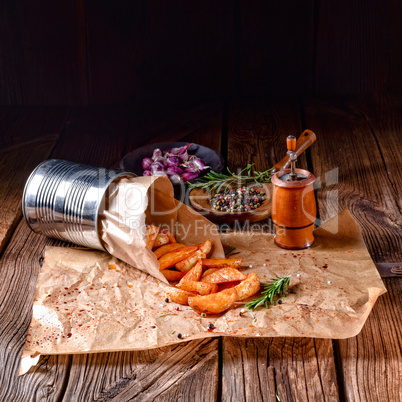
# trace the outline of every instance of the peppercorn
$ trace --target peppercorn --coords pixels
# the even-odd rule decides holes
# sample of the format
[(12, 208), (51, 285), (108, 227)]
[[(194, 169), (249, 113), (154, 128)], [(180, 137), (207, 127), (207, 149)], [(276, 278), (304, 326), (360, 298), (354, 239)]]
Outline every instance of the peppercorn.
[(208, 329), (215, 329), (215, 328), (214, 324), (210, 323), (208, 326)]
[(167, 298), (165, 298), (165, 302), (168, 303), (169, 303), (169, 299)]
[(177, 338), (181, 339), (182, 338), (182, 334), (180, 333), (178, 333), (177, 336)]
[(282, 304), (282, 300), (278, 300), (277, 302), (278, 304)]
[(258, 208), (261, 204), (265, 195), (266, 194), (258, 189), (251, 188), (245, 189), (242, 187), (238, 187), (240, 188), (226, 190), (216, 195), (211, 198), (211, 206), (218, 211), (227, 212), (243, 212), (246, 210), (252, 210)]

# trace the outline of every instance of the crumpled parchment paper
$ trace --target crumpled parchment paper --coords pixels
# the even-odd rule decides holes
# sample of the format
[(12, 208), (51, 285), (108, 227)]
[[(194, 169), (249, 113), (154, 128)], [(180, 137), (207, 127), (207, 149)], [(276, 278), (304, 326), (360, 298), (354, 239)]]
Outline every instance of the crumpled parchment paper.
[[(341, 338), (352, 337), (359, 333), (378, 296), (383, 294), (386, 290), (365, 246), (358, 225), (347, 209), (315, 230), (316, 241), (310, 249), (297, 251), (283, 250), (274, 245), (272, 234), (242, 232), (222, 234), (221, 239), (225, 246), (236, 249), (232, 256), (244, 258), (244, 273), (256, 272), (263, 283), (268, 281), (275, 275), (292, 275), (294, 293), (290, 293), (282, 299), (283, 303), (240, 315), (241, 303), (236, 308), (218, 316), (201, 317), (189, 308), (165, 301), (164, 290), (167, 285), (153, 277), (122, 262), (116, 258), (101, 252), (66, 248), (48, 247), (37, 285), (32, 320), (23, 356), (31, 358), (39, 354), (57, 354), (136, 350), (159, 347), (192, 339), (224, 335), (228, 336), (263, 337), (288, 336), (296, 337)], [(208, 330), (208, 323), (214, 323), (215, 330)], [(176, 337), (179, 333), (184, 336), (180, 339)]]
[(146, 176), (148, 177), (124, 178), (117, 180), (110, 186), (108, 195), (105, 201), (105, 209), (101, 211), (99, 217), (101, 238), (105, 247), (110, 254), (131, 265), (151, 275), (168, 284), (167, 280), (159, 270), (159, 264), (154, 254), (145, 244), (145, 238), (146, 224), (154, 224), (173, 233), (177, 241), (186, 244), (197, 244), (210, 239), (213, 245), (213, 256), (219, 258), (224, 256), (223, 250), (217, 228), (214, 224), (184, 204), (174, 198), (173, 186), (167, 177)]

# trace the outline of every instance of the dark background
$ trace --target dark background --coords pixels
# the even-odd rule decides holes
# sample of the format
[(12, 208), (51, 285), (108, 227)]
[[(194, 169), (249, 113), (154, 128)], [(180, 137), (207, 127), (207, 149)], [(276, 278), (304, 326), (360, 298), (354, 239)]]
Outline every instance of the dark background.
[(290, 95), (302, 96), (317, 95), (354, 95), (378, 92), (400, 92), (402, 88), (401, 25), (401, 0), (347, 0), (329, 1), (287, 0), (283, 1), (265, 0), (256, 1), (238, 0), (153, 0), (149, 1), (51, 0), (2, 0), (0, 8), (0, 105), (34, 105), (49, 104), (82, 105), (101, 103), (127, 102), (156, 107), (163, 104), (192, 105), (215, 100), (226, 100), (240, 97)]

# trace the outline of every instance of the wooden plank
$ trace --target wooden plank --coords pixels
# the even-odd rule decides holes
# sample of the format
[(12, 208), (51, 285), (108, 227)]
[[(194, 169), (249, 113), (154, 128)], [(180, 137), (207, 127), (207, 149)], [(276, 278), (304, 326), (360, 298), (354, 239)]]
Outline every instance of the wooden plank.
[(223, 401), (277, 401), (277, 397), (282, 401), (301, 401), (312, 400), (339, 401), (338, 395), (332, 343), (328, 340), (301, 338), (280, 338), (258, 339), (225, 338), (224, 347), (224, 368), (222, 396)]
[[(152, 400), (169, 401), (178, 399), (199, 401), (212, 400), (216, 398), (218, 375), (218, 340), (208, 339), (188, 342), (182, 345), (151, 350), (142, 352), (97, 354), (91, 355), (78, 355), (73, 357), (69, 380), (63, 400), (110, 400), (118, 402)], [(199, 382), (200, 377), (204, 379), (203, 387)]]
[(402, 55), (400, 51), (401, 24), (399, 23), (401, 12), (401, 3), (397, 0), (353, 2), (346, 0), (342, 0), (335, 2), (318, 2), (316, 11), (317, 15), (316, 22), (317, 28), (315, 69), (316, 69), (315, 94), (357, 94), (377, 92), (400, 92), (402, 88), (402, 78), (400, 72), (402, 68)]
[[(297, 137), (301, 134), (302, 128), (300, 112), (298, 103), (292, 100), (277, 100), (275, 101), (252, 101), (236, 104), (231, 107), (229, 113), (228, 148), (228, 166), (233, 171), (243, 168), (249, 163), (254, 163), (256, 170), (265, 170), (271, 167), (285, 156), (287, 151), (286, 144), (286, 137), (291, 134)], [(306, 154), (303, 154), (298, 161), (297, 166), (303, 168), (307, 168), (307, 163)]]
[(17, 105), (30, 104), (87, 104), (87, 99), (85, 40), (84, 8), (82, 0), (53, 2), (49, 0), (36, 1), (32, 2), (8, 0), (2, 2), (0, 18), (0, 104)]
[[(0, 400), (23, 400), (16, 384), (21, 384), (21, 379), (16, 378), (19, 371), (20, 357), (26, 341), (32, 313), (32, 304), (35, 292), (35, 287), (40, 268), (39, 260), (46, 244), (60, 244), (55, 241), (36, 234), (30, 231), (25, 222), (21, 221), (0, 261), (0, 320), (2, 324), (0, 330), (0, 366), (4, 369), (0, 370)], [(37, 387), (42, 386), (38, 376), (33, 383), (28, 380), (33, 377), (23, 377), (22, 382), (26, 385), (21, 394), (33, 396), (42, 391)], [(62, 385), (63, 379), (61, 380), (57, 385)], [(39, 377), (44, 374), (40, 372)]]
[[(300, 112), (298, 103), (293, 100), (279, 99), (275, 101), (254, 100), (247, 102), (239, 102), (232, 105), (229, 110), (228, 125), (228, 149), (227, 163), (232, 172), (246, 167), (248, 163), (255, 163), (255, 170), (262, 171), (270, 168), (285, 156), (287, 151), (286, 142), (286, 137), (291, 134), (297, 137), (301, 134), (302, 128)], [(272, 232), (274, 227), (271, 218), (252, 224), (253, 230), (259, 228)], [(307, 158), (309, 151), (299, 157), (297, 167), (308, 169)]]
[(86, 0), (86, 15), (88, 31), (88, 52), (91, 100), (95, 102), (121, 102), (130, 99), (140, 106), (149, 105), (153, 108), (172, 103), (185, 105), (226, 98), (231, 92), (232, 84), (231, 67), (233, 63), (233, 2), (229, 0), (217, 2), (209, 0), (193, 3), (182, 0), (173, 2), (157, 0), (148, 2), (136, 1), (125, 1), (118, 4)]
[(208, 146), (218, 151), (221, 149), (222, 115), (223, 106), (219, 103), (207, 103), (194, 107), (187, 107), (183, 108), (173, 107), (166, 107), (163, 111), (155, 110), (146, 112), (140, 111), (134, 107), (133, 114), (134, 116), (131, 122), (127, 139), (126, 148), (126, 153), (146, 144), (162, 142), (186, 141)]
[[(223, 354), (224, 368), (222, 395), (223, 400), (276, 400), (276, 392), (281, 400), (338, 400), (335, 367), (331, 340), (274, 338), (268, 339), (241, 339), (224, 337), (223, 342)], [(257, 169), (261, 170), (269, 168), (286, 154), (286, 137), (290, 134), (298, 135), (303, 131), (298, 103), (291, 101), (276, 101), (274, 102), (251, 102), (231, 109), (229, 115), (228, 152), (228, 165), (233, 169), (244, 166), (248, 163), (255, 163)], [(307, 158), (303, 155), (297, 165), (307, 169)]]
[(389, 99), (385, 104), (382, 98), (374, 98), (370, 100), (356, 101), (334, 100), (330, 101), (318, 100), (307, 101), (305, 107), (307, 124), (317, 133), (317, 146), (312, 148), (312, 161), (316, 177), (317, 195), (320, 217), (324, 221), (335, 216), (343, 209), (349, 208), (359, 224), (366, 244), (373, 260), (377, 262), (397, 262), (402, 260), (402, 234), (401, 201), (402, 197), (400, 163), (402, 159), (401, 147), (402, 127), (400, 102), (396, 101), (391, 108)]
[[(375, 97), (355, 101), (335, 100), (325, 102), (324, 100), (306, 102), (306, 121), (317, 132), (317, 147), (312, 153), (312, 162), (316, 176), (321, 179), (321, 186), (317, 192), (320, 216), (324, 220), (334, 216), (342, 209), (349, 208), (359, 223), (367, 246), (373, 259), (377, 261), (396, 262), (401, 261), (402, 235), (400, 174), (398, 167), (401, 157), (401, 137), (400, 98)], [(400, 386), (401, 358), (401, 327), (400, 306), (401, 280), (394, 278), (384, 279), (389, 293), (380, 297), (361, 332), (357, 337), (335, 342), (339, 364), (340, 394), (344, 399), (362, 401), (399, 400), (401, 390)]]
[(63, 136), (57, 144), (53, 153), (52, 157), (108, 168), (112, 166), (115, 161), (120, 159), (123, 153), (125, 143), (128, 130), (131, 111), (131, 106), (127, 104), (121, 105), (118, 104), (114, 105), (96, 105), (88, 107), (77, 107), (73, 109), (70, 117), (66, 123)]
[(353, 338), (336, 341), (339, 351), (339, 361), (341, 366), (340, 387), (346, 400), (355, 401), (399, 401), (402, 394), (402, 383), (401, 379), (402, 363), (402, 320), (401, 316), (402, 306), (402, 279), (390, 278), (384, 280), (388, 293), (382, 295), (376, 303), (360, 334)]
[(118, 102), (132, 100), (142, 101), (144, 95), (143, 78), (145, 66), (144, 61), (150, 34), (150, 19), (148, 2), (139, 1), (101, 2), (94, 0), (85, 0), (85, 14), (87, 34), (88, 76), (89, 93), (90, 101), (95, 103)]
[[(218, 339), (206, 339), (172, 347), (141, 352), (129, 352), (50, 357), (46, 356), (41, 357), (39, 365), (15, 382), (11, 381), (2, 391), (0, 386), (0, 398), (35, 401), (40, 397), (46, 397), (52, 400), (92, 399), (125, 401), (131, 398), (167, 400), (177, 399), (181, 395), (198, 400), (212, 400), (216, 398), (218, 387)], [(109, 166), (122, 155), (131, 108), (98, 106), (84, 109), (80, 108), (73, 110), (62, 139), (57, 145), (52, 156), (97, 165)], [(17, 265), (17, 269), (25, 263), (24, 258), (15, 262), (15, 255), (22, 250), (29, 250), (29, 257), (34, 265), (30, 273), (18, 280), (30, 283), (31, 288), (26, 301), (21, 304), (18, 314), (25, 326), (18, 323), (12, 328), (20, 328), (21, 335), (16, 342), (19, 350), (13, 347), (7, 352), (7, 346), (0, 344), (4, 354), (3, 361), (0, 354), (0, 364), (6, 360), (12, 361), (4, 378), (12, 378), (18, 368), (20, 355), (25, 341), (31, 315), (30, 310), (35, 288), (34, 283), (39, 270), (38, 260), (46, 244), (55, 242), (30, 232), (25, 224), (21, 223), (4, 256), (2, 267), (7, 267), (11, 264)], [(16, 293), (16, 287), (22, 285), (15, 282), (11, 271), (5, 269), (0, 271), (6, 275), (3, 291), (7, 288), (12, 295)], [(200, 377), (205, 378), (208, 384), (200, 388), (198, 381)], [(15, 339), (15, 334), (10, 334), (8, 339)], [(6, 323), (12, 318), (8, 317)]]
[(0, 177), (0, 254), (12, 235), (12, 233), (22, 216), (21, 201), (24, 185), (30, 173), (39, 163), (48, 158), (59, 136), (68, 113), (68, 108), (64, 107), (1, 107), (0, 112), (0, 164), (3, 173)]
[[(19, 361), (26, 339), (29, 326), (37, 276), (40, 270), (39, 261), (47, 244), (65, 244), (36, 234), (30, 231), (25, 222), (21, 222), (0, 261), (0, 278), (1, 282), (0, 293), (0, 322), (4, 323), (0, 344), (0, 365), (7, 368), (0, 375), (0, 400), (26, 399), (36, 400), (37, 396), (45, 394), (63, 395), (69, 379), (74, 382), (76, 378), (70, 375), (71, 356), (53, 358), (41, 357), (40, 367), (23, 377), (16, 379), (19, 368)], [(51, 157), (107, 167), (120, 157), (123, 150), (129, 122), (131, 108), (116, 105), (74, 109), (65, 125), (62, 138), (58, 142), (53, 151)], [(50, 374), (43, 371), (42, 366), (49, 366)], [(25, 298), (19, 297), (23, 291)], [(85, 371), (85, 366), (80, 368)], [(46, 384), (45, 390), (42, 384)], [(51, 115), (47, 118), (52, 119)]]
[(232, 93), (233, 78), (232, 74), (233, 56), (233, 0), (223, 0), (219, 2), (208, 0), (192, 3), (182, 0), (173, 2), (157, 0), (150, 2), (151, 32), (146, 53), (146, 73), (143, 77), (146, 87), (145, 100), (154, 104), (163, 104), (173, 102), (181, 105), (196, 104), (207, 101), (227, 99)]
[(235, 35), (236, 45), (236, 80), (237, 92), (241, 95), (251, 96), (255, 95), (266, 96), (291, 94), (292, 95), (311, 94), (312, 86), (313, 40), (313, 0), (276, 2), (240, 0), (234, 4), (238, 4)]

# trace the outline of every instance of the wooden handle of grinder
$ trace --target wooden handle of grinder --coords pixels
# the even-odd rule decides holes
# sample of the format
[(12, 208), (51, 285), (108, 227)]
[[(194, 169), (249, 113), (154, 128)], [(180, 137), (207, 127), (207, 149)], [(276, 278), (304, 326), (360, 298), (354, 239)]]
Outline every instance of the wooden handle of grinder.
[[(314, 132), (310, 130), (306, 129), (302, 133), (299, 138), (295, 141), (288, 137), (287, 141), (287, 145), (288, 149), (293, 151), (299, 156), (316, 141), (316, 136)], [(285, 156), (280, 162), (276, 163), (273, 167), (273, 172), (279, 171), (287, 168), (290, 164), (289, 160), (289, 156)], [(296, 146), (294, 148), (294, 141)], [(293, 148), (295, 149), (290, 149)]]

